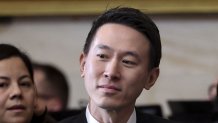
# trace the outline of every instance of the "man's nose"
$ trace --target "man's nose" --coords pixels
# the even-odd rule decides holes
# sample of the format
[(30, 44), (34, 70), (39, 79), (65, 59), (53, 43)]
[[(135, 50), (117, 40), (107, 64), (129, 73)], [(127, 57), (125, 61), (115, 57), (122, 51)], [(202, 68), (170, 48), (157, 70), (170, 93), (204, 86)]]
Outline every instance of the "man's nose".
[(106, 69), (105, 67), (104, 77), (109, 79), (112, 80), (119, 80), (121, 76), (120, 73), (119, 61), (115, 60), (117, 59), (112, 59), (111, 61), (107, 62)]

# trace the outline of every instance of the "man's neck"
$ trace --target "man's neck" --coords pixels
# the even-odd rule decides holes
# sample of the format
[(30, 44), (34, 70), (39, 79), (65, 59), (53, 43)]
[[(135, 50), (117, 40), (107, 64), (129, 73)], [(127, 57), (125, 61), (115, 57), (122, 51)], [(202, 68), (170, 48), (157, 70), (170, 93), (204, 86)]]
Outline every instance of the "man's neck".
[(116, 109), (106, 109), (98, 107), (94, 105), (90, 104), (88, 105), (88, 109), (91, 115), (100, 123), (127, 123), (127, 122), (132, 114), (134, 110), (134, 107), (130, 108)]

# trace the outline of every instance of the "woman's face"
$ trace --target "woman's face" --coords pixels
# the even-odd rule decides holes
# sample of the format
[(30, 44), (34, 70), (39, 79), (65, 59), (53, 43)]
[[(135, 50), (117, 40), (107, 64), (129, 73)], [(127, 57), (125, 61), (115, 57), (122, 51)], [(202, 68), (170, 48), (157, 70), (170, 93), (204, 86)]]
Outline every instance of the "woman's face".
[(25, 65), (22, 60), (18, 57), (12, 57), (6, 59), (0, 60), (0, 123), (26, 123), (30, 122), (31, 119), (33, 114), (36, 95), (36, 93), (34, 85), (29, 72), (28, 71)]

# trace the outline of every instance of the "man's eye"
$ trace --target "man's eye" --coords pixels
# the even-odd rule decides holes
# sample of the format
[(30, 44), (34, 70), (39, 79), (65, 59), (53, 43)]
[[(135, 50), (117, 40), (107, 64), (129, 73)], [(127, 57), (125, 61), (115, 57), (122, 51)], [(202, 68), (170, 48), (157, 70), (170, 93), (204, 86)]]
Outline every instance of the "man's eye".
[(126, 65), (131, 66), (136, 65), (136, 63), (132, 61), (127, 60), (123, 60), (123, 63)]
[(97, 54), (97, 58), (98, 57), (101, 59), (106, 59), (108, 57), (104, 54)]

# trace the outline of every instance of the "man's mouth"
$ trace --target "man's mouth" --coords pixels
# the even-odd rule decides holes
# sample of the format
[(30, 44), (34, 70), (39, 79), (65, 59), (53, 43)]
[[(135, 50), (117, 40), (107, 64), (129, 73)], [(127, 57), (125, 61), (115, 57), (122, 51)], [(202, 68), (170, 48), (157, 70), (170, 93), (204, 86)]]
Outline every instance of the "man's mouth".
[(121, 89), (113, 85), (99, 85), (98, 88), (103, 89), (117, 91), (121, 91)]

